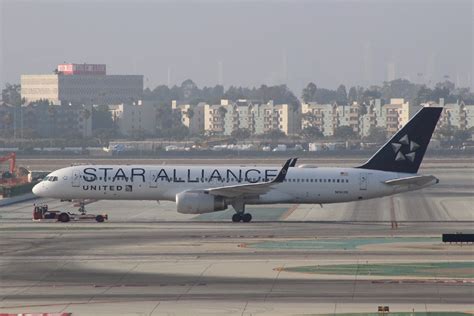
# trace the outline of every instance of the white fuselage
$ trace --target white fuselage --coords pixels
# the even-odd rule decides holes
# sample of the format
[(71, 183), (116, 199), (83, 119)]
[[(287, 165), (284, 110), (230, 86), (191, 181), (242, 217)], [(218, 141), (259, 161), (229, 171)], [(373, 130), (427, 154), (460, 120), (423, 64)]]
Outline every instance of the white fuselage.
[[(61, 199), (135, 200), (164, 200), (175, 201), (178, 193), (190, 190), (204, 190), (217, 187), (234, 186), (239, 184), (268, 182), (277, 176), (281, 167), (271, 166), (207, 166), (135, 165), (80, 165), (60, 169), (51, 173), (48, 177), (34, 188), (33, 192), (39, 196)], [(245, 198), (245, 204), (300, 203), (313, 203), (317, 204), (345, 202), (381, 197), (397, 193), (419, 189), (432, 184), (420, 186), (416, 185), (386, 185), (384, 181), (412, 176), (411, 174), (389, 172), (356, 168), (308, 168), (290, 167), (283, 182), (274, 184), (267, 193), (257, 196), (249, 196)]]

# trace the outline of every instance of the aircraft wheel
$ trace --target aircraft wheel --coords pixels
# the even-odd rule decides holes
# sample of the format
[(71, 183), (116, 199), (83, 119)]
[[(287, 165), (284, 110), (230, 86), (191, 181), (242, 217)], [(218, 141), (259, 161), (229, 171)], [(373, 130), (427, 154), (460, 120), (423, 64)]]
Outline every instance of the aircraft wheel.
[(250, 222), (252, 219), (252, 215), (249, 213), (245, 213), (244, 215), (243, 213), (242, 220), (244, 222)]
[(235, 213), (232, 217), (232, 222), (240, 222), (242, 218), (241, 214), (237, 213)]

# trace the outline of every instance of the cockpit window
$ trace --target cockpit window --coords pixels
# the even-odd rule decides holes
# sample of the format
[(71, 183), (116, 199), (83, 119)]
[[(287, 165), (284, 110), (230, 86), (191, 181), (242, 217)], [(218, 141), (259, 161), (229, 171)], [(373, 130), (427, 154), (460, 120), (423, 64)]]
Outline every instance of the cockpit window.
[(58, 177), (56, 176), (47, 176), (42, 180), (45, 181), (49, 181), (53, 182), (58, 181)]

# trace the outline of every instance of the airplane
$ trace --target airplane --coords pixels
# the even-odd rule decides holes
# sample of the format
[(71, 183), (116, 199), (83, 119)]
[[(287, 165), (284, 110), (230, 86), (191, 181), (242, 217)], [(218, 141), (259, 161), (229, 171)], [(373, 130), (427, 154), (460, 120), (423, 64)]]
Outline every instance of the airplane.
[(280, 169), (274, 166), (246, 166), (226, 165), (216, 166), (176, 165), (80, 165), (63, 168), (50, 173), (39, 183), (31, 189), (36, 196), (66, 200), (78, 199), (111, 200), (160, 200), (175, 201), (178, 212), (188, 214), (199, 214), (220, 211), (232, 206), (235, 212), (232, 217), (232, 222), (249, 222), (253, 219), (250, 213), (245, 212), (245, 205), (290, 203), (307, 204), (320, 204), (356, 201), (377, 198), (420, 189), (436, 184), (440, 181), (434, 175), (421, 175), (417, 173), (443, 108), (437, 107), (424, 107), (414, 115), (412, 119), (394, 135), (363, 165), (351, 168), (345, 167), (317, 167), (306, 165), (296, 166), (297, 158), (288, 159)]

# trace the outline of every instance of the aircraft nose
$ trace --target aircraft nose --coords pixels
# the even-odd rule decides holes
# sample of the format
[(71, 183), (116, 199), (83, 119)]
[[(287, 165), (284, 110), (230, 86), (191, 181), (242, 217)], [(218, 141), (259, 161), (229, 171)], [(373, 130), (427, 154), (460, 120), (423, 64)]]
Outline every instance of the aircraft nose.
[(43, 187), (44, 185), (43, 183), (39, 183), (35, 185), (32, 189), (33, 194), (35, 194), (37, 196), (41, 196), (44, 191)]

